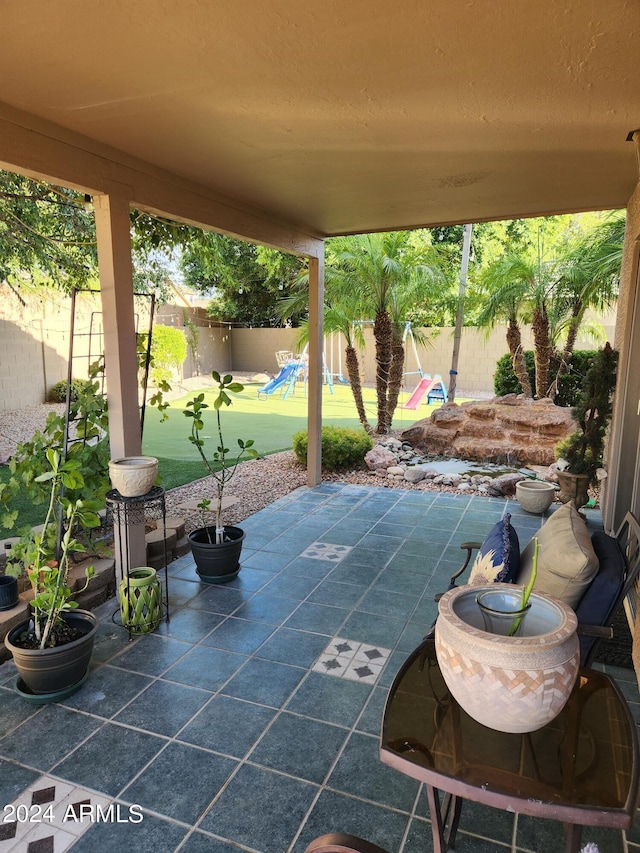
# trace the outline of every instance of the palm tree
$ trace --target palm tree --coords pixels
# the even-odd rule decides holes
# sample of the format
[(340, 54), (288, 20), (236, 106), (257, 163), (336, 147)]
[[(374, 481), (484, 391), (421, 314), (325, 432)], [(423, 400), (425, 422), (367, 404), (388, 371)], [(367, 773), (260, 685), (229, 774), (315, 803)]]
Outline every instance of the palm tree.
[(394, 320), (398, 319), (393, 302), (401, 303), (404, 295), (411, 293), (414, 299), (428, 296), (429, 285), (442, 278), (435, 250), (426, 244), (416, 247), (410, 239), (410, 232), (400, 231), (333, 239), (328, 246), (327, 259), (327, 289), (338, 302), (350, 294), (357, 294), (357, 300), (362, 310), (373, 315), (373, 333), (375, 342), (377, 414), (376, 432), (383, 435), (389, 432), (397, 401), (404, 360), (404, 349), (396, 333), (394, 344)]
[(507, 324), (506, 338), (514, 372), (526, 398), (532, 398), (533, 394), (524, 356), (519, 318), (520, 311), (524, 297), (521, 281), (503, 280), (502, 258), (489, 267), (481, 277), (480, 284), (487, 294), (486, 299), (477, 319), (478, 326), (491, 330), (499, 322), (506, 320)]
[[(353, 322), (353, 317), (359, 313), (354, 299), (351, 305), (345, 302), (334, 305), (325, 306), (324, 319), (324, 332), (337, 332), (343, 335), (346, 343), (345, 350), (345, 363), (350, 385), (360, 422), (367, 433), (372, 433), (373, 429), (368, 420), (364, 404), (357, 347), (364, 348), (364, 342), (361, 326)], [(296, 340), (296, 346), (301, 347), (308, 343), (309, 337), (308, 321), (301, 324)]]
[(564, 327), (567, 335), (560, 359), (557, 375), (547, 394), (554, 400), (557, 393), (559, 381), (568, 368), (569, 360), (574, 348), (578, 332), (587, 310), (593, 308), (602, 311), (609, 307), (617, 296), (626, 220), (624, 216), (616, 213), (574, 244), (567, 252), (560, 264), (554, 299), (559, 314), (564, 314)]

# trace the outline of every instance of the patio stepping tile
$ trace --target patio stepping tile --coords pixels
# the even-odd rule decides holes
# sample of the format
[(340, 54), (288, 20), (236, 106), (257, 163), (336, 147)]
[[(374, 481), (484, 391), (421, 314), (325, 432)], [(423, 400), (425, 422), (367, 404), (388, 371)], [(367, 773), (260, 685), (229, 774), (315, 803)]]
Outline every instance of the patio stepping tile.
[[(24, 702), (13, 690), (16, 674), (12, 662), (0, 666), (0, 797), (7, 805), (52, 787), (61, 803), (77, 797), (127, 810), (134, 803), (144, 810), (141, 823), (102, 822), (53, 827), (56, 853), (120, 853), (124, 850), (191, 853), (300, 853), (315, 836), (333, 831), (354, 832), (395, 853), (423, 853), (431, 848), (431, 830), (423, 788), (378, 761), (378, 738), (389, 687), (406, 658), (430, 628), (438, 612), (434, 596), (447, 588), (450, 574), (463, 564), (459, 542), (482, 538), (506, 510), (527, 539), (543, 521), (523, 515), (514, 501), (330, 482), (313, 489), (301, 487), (246, 520), (241, 574), (226, 586), (201, 583), (189, 554), (169, 566), (170, 617), (155, 633), (129, 641), (127, 632), (111, 621), (118, 606), (114, 598), (97, 608), (101, 619), (90, 674), (83, 688), (62, 703), (39, 708)], [(468, 804), (464, 807), (456, 848), (463, 853), (545, 853), (563, 846), (561, 825)], [(51, 850), (52, 827), (0, 826), (14, 840), (0, 836), (0, 852), (21, 853), (26, 838), (34, 842), (28, 853)], [(640, 852), (640, 829), (634, 828), (625, 849), (620, 831), (586, 829), (582, 840), (598, 842), (602, 853)], [(640, 698), (634, 672), (621, 669), (615, 676), (640, 722)]]
[(149, 731), (151, 733), (173, 737), (211, 697), (210, 693), (190, 687), (161, 680), (155, 681), (135, 699), (116, 715), (113, 721)]
[(281, 853), (287, 849), (298, 829), (317, 792), (317, 787), (309, 783), (258, 767), (243, 765), (224, 790), (201, 822), (201, 827), (236, 842), (267, 853)]
[(121, 798), (140, 805), (162, 815), (193, 825), (209, 806), (237, 765), (236, 761), (185, 744), (171, 743), (151, 763), (121, 794)]
[(253, 746), (275, 715), (275, 709), (217, 694), (191, 721), (177, 736), (182, 741), (242, 759)]

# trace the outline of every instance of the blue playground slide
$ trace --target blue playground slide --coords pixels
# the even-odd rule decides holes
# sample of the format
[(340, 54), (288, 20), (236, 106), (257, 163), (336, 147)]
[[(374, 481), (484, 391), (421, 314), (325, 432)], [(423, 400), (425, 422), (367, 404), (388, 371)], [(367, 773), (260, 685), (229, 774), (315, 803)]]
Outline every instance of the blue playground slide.
[(296, 362), (292, 362), (283, 366), (277, 376), (272, 379), (260, 389), (257, 391), (259, 400), (261, 394), (270, 395), (280, 388), (292, 378), (292, 374), (297, 372), (300, 368), (300, 363)]

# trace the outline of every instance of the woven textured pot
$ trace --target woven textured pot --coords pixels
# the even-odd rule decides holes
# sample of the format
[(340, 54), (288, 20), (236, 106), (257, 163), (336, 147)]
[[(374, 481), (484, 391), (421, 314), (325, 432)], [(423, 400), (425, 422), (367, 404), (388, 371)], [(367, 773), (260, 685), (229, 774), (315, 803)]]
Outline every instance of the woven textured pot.
[(490, 589), (514, 590), (510, 584), (495, 584), (484, 587), (463, 586), (448, 591), (440, 600), (435, 632), (436, 655), (445, 683), (462, 708), (473, 718), (487, 727), (505, 732), (518, 733), (535, 731), (554, 719), (566, 704), (576, 679), (579, 666), (579, 646), (576, 632), (577, 619), (573, 610), (563, 603), (545, 595), (532, 593), (530, 598), (531, 608), (525, 619), (521, 635), (512, 637), (491, 634), (486, 631), (476, 599), (478, 594)]
[(544, 513), (549, 507), (555, 496), (555, 488), (553, 484), (540, 481), (525, 480), (516, 483), (516, 497), (523, 509), (528, 512), (538, 514)]
[(130, 571), (127, 578), (123, 579), (119, 586), (119, 593), (120, 609), (122, 625), (130, 630), (132, 634), (142, 634), (151, 632), (157, 629), (162, 618), (162, 588), (155, 569), (148, 567), (139, 567)]
[(127, 457), (109, 461), (109, 476), (113, 487), (124, 497), (137, 497), (147, 494), (154, 485), (158, 470), (158, 461), (155, 457), (141, 456), (137, 457)]

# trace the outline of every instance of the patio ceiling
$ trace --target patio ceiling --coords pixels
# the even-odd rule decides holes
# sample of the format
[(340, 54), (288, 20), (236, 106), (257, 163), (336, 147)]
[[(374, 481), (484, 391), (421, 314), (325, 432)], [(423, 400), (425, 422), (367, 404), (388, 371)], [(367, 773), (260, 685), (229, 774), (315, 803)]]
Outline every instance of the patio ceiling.
[[(637, 181), (634, 147), (625, 137), (640, 125), (640, 91), (636, 39), (640, 26), (640, 6), (623, 0), (536, 0), (494, 3), (435, 0), (391, 4), (385, 0), (274, 0), (258, 2), (182, 0), (178, 3), (66, 0), (8, 0), (2, 9), (3, 41), (0, 62), (3, 98), (8, 106), (46, 120), (96, 143), (116, 149), (110, 156), (132, 164), (132, 157), (259, 211), (261, 215), (313, 236), (625, 206)], [(4, 110), (12, 122), (21, 114)]]

